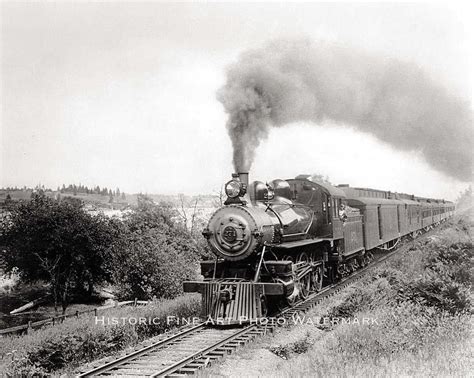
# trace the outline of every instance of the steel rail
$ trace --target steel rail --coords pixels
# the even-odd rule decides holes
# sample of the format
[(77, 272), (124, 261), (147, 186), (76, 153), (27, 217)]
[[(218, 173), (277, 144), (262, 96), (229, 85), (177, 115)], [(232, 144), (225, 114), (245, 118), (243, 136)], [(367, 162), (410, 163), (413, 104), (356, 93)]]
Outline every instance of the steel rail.
[(210, 346), (206, 347), (191, 355), (186, 357), (172, 365), (167, 367), (160, 371), (149, 376), (152, 377), (165, 376), (177, 371), (181, 368), (185, 367), (189, 363), (221, 347), (239, 337), (248, 333), (259, 326), (253, 324), (241, 329), (234, 334), (227, 337)]
[(162, 347), (170, 343), (175, 340), (192, 333), (204, 327), (207, 324), (203, 322), (195, 326), (180, 332), (157, 342), (114, 360), (99, 366), (91, 369), (85, 372), (78, 375), (77, 377), (85, 377), (103, 373), (108, 371), (120, 365), (124, 362), (144, 354), (150, 350), (154, 349), (158, 347)]

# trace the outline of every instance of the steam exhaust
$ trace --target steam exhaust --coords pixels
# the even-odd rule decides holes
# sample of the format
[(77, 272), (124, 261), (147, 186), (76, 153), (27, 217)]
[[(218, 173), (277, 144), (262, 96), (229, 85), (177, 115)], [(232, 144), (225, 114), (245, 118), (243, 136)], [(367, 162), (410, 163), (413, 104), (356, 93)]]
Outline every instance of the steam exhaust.
[[(236, 172), (248, 172), (252, 165), (256, 150), (262, 140), (266, 139), (272, 127), (282, 127), (293, 122), (309, 122), (319, 126), (334, 124), (344, 124), (370, 134), (400, 150), (419, 151), (433, 168), (461, 181), (471, 181), (472, 112), (469, 103), (454, 96), (433, 80), (416, 65), (374, 55), (334, 44), (304, 40), (276, 40), (260, 48), (244, 52), (235, 64), (228, 67), (226, 84), (216, 94), (228, 114), (227, 129), (233, 145), (233, 163)], [(241, 177), (242, 183), (247, 178)]]

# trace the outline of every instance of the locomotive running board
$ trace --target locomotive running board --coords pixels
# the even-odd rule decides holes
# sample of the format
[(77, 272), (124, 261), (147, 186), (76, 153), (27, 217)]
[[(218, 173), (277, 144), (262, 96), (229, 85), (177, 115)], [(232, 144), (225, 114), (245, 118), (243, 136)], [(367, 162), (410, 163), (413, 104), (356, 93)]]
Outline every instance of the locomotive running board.
[(287, 242), (283, 244), (268, 244), (269, 247), (277, 248), (282, 249), (290, 249), (294, 248), (313, 244), (317, 244), (326, 241), (331, 241), (335, 239), (332, 239), (315, 238), (313, 239), (305, 239), (297, 241)]

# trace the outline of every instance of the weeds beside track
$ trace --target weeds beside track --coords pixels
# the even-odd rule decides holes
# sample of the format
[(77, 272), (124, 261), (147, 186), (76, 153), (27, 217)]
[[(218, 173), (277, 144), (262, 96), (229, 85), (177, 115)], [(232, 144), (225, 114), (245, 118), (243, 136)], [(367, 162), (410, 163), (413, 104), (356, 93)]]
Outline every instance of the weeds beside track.
[[(102, 374), (113, 375), (170, 376), (177, 376), (193, 374), (230, 354), (240, 346), (246, 344), (256, 337), (273, 331), (278, 325), (278, 318), (289, 320), (298, 313), (305, 313), (322, 301), (330, 296), (335, 294), (367, 275), (370, 271), (384, 263), (393, 256), (408, 250), (414, 243), (405, 241), (396, 249), (391, 252), (377, 255), (371, 264), (355, 272), (348, 277), (332, 285), (326, 287), (320, 291), (297, 303), (292, 307), (285, 309), (267, 322), (247, 325), (242, 328), (214, 328), (202, 323), (192, 328), (183, 330), (172, 336), (118, 359), (96, 367), (82, 373), (79, 377), (94, 376)], [(432, 234), (432, 229), (415, 240), (420, 240)]]

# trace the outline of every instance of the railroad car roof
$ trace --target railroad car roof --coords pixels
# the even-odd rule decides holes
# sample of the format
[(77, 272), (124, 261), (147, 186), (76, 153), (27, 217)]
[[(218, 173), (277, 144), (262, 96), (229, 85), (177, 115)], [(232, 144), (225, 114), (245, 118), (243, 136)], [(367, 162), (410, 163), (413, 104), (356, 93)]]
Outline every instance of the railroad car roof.
[[(404, 204), (404, 202), (400, 200), (388, 199), (373, 197), (358, 197), (354, 198), (347, 198), (348, 201), (351, 206), (351, 204), (358, 205), (399, 205)], [(411, 202), (413, 202), (418, 205), (420, 204), (414, 201), (410, 201)]]
[(421, 205), (420, 202), (414, 201), (415, 200), (404, 199), (400, 199), (398, 200), (404, 204), (411, 205)]
[(438, 207), (439, 205), (434, 203), (426, 202), (419, 202), (421, 206), (430, 208), (433, 207)]
[[(324, 190), (326, 192), (332, 196), (342, 198), (346, 198), (346, 193), (345, 195), (344, 191), (329, 184), (320, 182), (316, 182), (311, 180), (310, 181), (311, 175), (299, 175), (294, 179), (296, 180), (300, 180), (307, 181), (318, 186), (322, 187)], [(292, 179), (288, 180), (289, 181)]]

